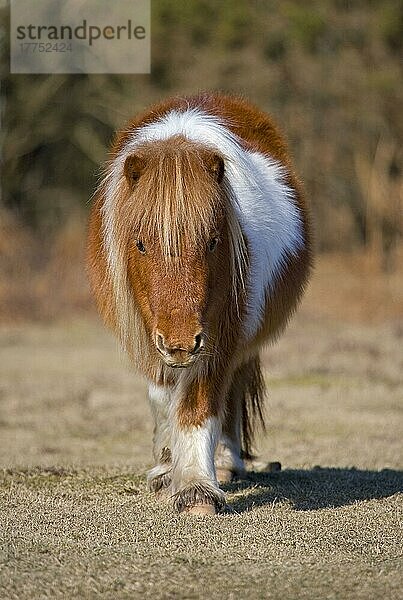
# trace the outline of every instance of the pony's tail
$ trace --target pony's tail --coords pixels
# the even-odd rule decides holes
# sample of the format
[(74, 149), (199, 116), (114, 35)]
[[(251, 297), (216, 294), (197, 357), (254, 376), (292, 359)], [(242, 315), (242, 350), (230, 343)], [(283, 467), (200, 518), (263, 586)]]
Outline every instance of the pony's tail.
[(261, 369), (260, 361), (260, 357), (255, 357), (243, 365), (241, 374), (242, 383), (241, 410), (241, 436), (242, 446), (241, 457), (244, 459), (253, 459), (252, 449), (254, 442), (256, 430), (259, 426), (265, 432), (264, 408), (265, 386), (264, 380)]

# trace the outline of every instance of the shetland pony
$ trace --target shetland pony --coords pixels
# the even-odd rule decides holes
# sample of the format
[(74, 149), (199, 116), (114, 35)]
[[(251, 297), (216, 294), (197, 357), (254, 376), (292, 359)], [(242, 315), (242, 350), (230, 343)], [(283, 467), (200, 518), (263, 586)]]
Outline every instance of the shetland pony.
[(263, 344), (277, 338), (299, 301), (310, 272), (311, 248), (308, 211), (283, 138), (269, 116), (241, 98), (205, 93), (193, 97), (173, 98), (150, 108), (116, 135), (102, 181), (96, 193), (90, 217), (88, 244), (88, 269), (92, 287), (102, 318), (116, 333), (130, 357), (149, 382), (149, 396), (154, 422), (153, 452), (156, 465), (148, 473), (149, 487), (156, 492), (165, 491), (172, 497), (177, 510), (213, 514), (223, 507), (226, 499), (217, 482), (245, 473), (244, 458), (249, 457), (256, 421), (263, 421), (263, 400), (264, 386), (258, 354)]

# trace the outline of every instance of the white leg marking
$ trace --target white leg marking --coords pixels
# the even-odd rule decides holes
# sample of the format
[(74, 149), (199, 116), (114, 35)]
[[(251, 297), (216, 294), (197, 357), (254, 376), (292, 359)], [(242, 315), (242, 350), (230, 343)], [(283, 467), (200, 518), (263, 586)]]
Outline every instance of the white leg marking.
[(214, 456), (221, 429), (219, 421), (217, 417), (208, 417), (201, 427), (194, 427), (185, 430), (180, 428), (176, 424), (173, 437), (172, 454), (173, 461), (172, 478), (173, 494), (193, 484), (205, 484), (209, 487), (219, 490), (215, 473), (214, 460)]
[[(170, 463), (161, 461), (164, 449), (171, 448), (172, 429), (170, 416), (171, 396), (169, 389), (152, 384), (149, 387), (149, 396), (151, 409), (154, 419), (153, 454), (157, 465), (147, 472), (147, 480), (150, 488), (156, 491), (170, 484), (169, 474), (171, 467)], [(158, 477), (162, 479), (157, 481)], [(166, 477), (164, 482), (164, 475)]]
[(218, 470), (227, 470), (238, 475), (241, 475), (245, 473), (245, 466), (243, 461), (240, 456), (240, 444), (238, 441), (230, 439), (227, 435), (222, 435), (216, 453), (216, 465)]
[(231, 477), (231, 472), (242, 476), (245, 472), (245, 466), (241, 456), (241, 416), (242, 392), (233, 381), (229, 391), (228, 406), (227, 410), (229, 411), (224, 418), (223, 428), (216, 454), (216, 463), (218, 478), (220, 481), (227, 480)]
[(172, 428), (170, 416), (171, 398), (171, 394), (168, 388), (151, 384), (149, 387), (149, 396), (151, 409), (154, 419), (154, 447), (153, 451), (156, 462), (159, 462), (163, 448), (170, 448), (171, 444)]

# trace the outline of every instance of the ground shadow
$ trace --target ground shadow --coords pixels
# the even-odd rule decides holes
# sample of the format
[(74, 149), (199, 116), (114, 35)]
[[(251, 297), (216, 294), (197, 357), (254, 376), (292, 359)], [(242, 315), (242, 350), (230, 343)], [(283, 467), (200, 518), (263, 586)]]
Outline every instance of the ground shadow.
[(222, 488), (228, 493), (245, 492), (229, 501), (231, 508), (238, 513), (250, 510), (254, 507), (274, 504), (279, 501), (285, 501), (291, 503), (296, 510), (315, 510), (323, 508), (332, 508), (348, 505), (358, 501), (376, 499), (388, 497), (398, 492), (403, 492), (403, 471), (387, 469), (379, 471), (360, 470), (353, 468), (322, 468), (316, 467), (310, 470), (285, 470), (277, 473), (263, 472), (249, 472), (246, 478), (223, 485)]

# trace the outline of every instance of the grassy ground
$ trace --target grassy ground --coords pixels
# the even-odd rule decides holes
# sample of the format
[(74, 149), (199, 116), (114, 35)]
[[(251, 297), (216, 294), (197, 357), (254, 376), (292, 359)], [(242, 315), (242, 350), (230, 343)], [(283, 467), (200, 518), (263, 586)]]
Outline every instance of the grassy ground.
[[(146, 490), (144, 471), (151, 463), (151, 424), (143, 382), (132, 373), (116, 349), (115, 341), (93, 320), (73, 321), (51, 325), (4, 325), (0, 330), (0, 481), (0, 597), (8, 599), (73, 598), (322, 598), (401, 598), (402, 578), (402, 417), (402, 327), (396, 319), (370, 326), (331, 321), (322, 316), (313, 317), (303, 310), (278, 345), (265, 353), (266, 378), (269, 387), (267, 436), (259, 438), (259, 461), (249, 479), (225, 486), (232, 512), (211, 518), (176, 515), (167, 504), (157, 502)], [(280, 460), (284, 471), (272, 474), (262, 471), (265, 462)]]

